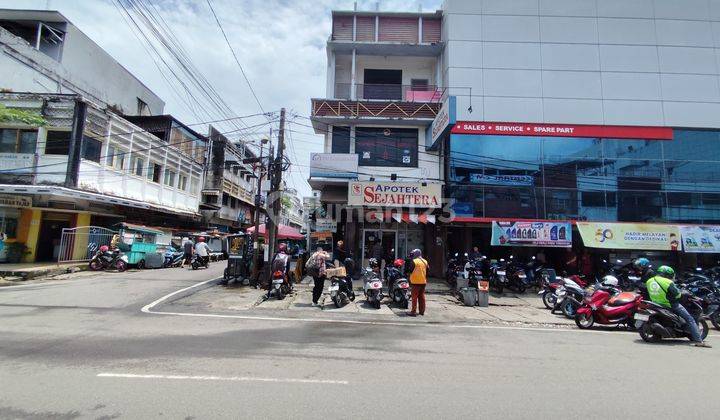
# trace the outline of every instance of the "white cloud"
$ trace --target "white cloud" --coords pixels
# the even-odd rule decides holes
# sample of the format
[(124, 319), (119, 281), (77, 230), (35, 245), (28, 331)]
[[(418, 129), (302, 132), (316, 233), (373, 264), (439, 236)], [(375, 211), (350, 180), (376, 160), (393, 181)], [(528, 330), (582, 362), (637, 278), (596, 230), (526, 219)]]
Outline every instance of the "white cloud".
[[(301, 115), (309, 116), (310, 110), (310, 97), (324, 97), (326, 64), (325, 43), (330, 34), (330, 10), (335, 9), (352, 9), (354, 1), (306, 0), (212, 0), (213, 5), (246, 73), (266, 111), (278, 110), (283, 106)], [(59, 10), (79, 28), (166, 101), (166, 110), (188, 124), (197, 121), (168, 86), (147, 54), (110, 0), (0, 0), (0, 7), (38, 9), (49, 8)], [(195, 64), (229, 105), (236, 116), (257, 113), (258, 108), (212, 16), (205, 0), (150, 0), (160, 12)], [(322, 137), (313, 135), (292, 133), (296, 155), (290, 156), (298, 164), (289, 183), (296, 186), (303, 194), (309, 194), (309, 187), (305, 182), (310, 152), (322, 150)], [(382, 10), (417, 11), (419, 2), (408, 0), (387, 0), (380, 3)], [(440, 0), (424, 0), (423, 10), (430, 11), (440, 7)], [(358, 1), (358, 7), (365, 10), (374, 9), (376, 1)], [(296, 130), (312, 133), (310, 128), (295, 126)]]

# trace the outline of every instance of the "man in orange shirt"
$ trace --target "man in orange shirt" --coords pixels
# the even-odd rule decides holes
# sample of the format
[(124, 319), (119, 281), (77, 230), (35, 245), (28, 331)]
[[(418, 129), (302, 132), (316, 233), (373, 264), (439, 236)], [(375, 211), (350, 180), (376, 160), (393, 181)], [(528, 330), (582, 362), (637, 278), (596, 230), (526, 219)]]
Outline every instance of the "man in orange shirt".
[(411, 310), (408, 314), (410, 316), (416, 316), (419, 312), (420, 316), (424, 316), (426, 303), (425, 296), (425, 291), (427, 280), (427, 271), (429, 266), (427, 261), (422, 256), (421, 250), (416, 249), (411, 252), (413, 265), (412, 271), (410, 276), (411, 294), (411, 299), (412, 303)]

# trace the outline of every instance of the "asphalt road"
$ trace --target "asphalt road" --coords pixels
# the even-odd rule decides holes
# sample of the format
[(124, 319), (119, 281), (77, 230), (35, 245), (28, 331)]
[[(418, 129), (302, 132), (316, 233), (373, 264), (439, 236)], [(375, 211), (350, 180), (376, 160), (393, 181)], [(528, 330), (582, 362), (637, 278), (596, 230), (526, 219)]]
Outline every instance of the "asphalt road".
[(610, 418), (619, 416), (639, 418), (717, 418), (720, 363), (719, 349), (694, 349), (682, 341), (661, 345), (646, 345), (634, 334), (487, 328), (449, 328), (438, 324), (425, 327), (215, 318), (141, 313), (140, 308), (166, 294), (221, 274), (222, 262), (197, 273), (178, 269), (114, 274), (0, 290), (0, 418), (40, 419), (109, 418), (414, 418)]

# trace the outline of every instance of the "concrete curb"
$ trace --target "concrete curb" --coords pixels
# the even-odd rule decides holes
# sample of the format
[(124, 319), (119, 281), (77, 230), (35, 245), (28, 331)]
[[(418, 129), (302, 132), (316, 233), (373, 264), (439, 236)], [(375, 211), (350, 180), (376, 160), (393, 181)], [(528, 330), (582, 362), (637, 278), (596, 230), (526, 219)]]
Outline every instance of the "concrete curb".
[(198, 292), (209, 288), (217, 285), (224, 279), (220, 276), (219, 278), (213, 279), (201, 285), (197, 285), (189, 288), (183, 289), (178, 293), (172, 295), (161, 302), (160, 303), (159, 307), (166, 304), (172, 303), (178, 300), (185, 298), (194, 294)]

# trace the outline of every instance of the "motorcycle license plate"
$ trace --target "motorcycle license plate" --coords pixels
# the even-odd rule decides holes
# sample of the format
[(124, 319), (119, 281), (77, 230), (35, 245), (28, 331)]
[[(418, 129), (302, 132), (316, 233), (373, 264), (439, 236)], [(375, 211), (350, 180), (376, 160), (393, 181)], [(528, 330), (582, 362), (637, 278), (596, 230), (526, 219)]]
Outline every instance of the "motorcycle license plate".
[(637, 313), (634, 315), (634, 319), (638, 321), (648, 321), (649, 319), (649, 315)]
[(339, 290), (339, 286), (332, 286), (328, 289), (332, 292), (333, 291), (337, 291)]

